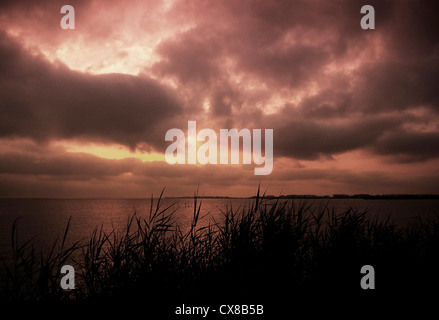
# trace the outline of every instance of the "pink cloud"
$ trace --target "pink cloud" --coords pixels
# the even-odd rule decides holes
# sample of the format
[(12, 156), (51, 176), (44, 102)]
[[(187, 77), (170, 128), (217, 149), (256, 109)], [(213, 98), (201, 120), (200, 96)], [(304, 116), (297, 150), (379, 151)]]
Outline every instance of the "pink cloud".
[[(435, 147), (439, 141), (439, 98), (436, 88), (439, 79), (437, 45), (437, 3), (415, 1), (370, 1), (376, 12), (377, 30), (365, 31), (359, 27), (361, 1), (328, 2), (324, 1), (130, 1), (73, 1), (77, 16), (77, 29), (66, 32), (59, 27), (61, 1), (32, 2), (10, 1), (1, 3), (0, 24), (5, 32), (0, 35), (0, 135), (3, 140), (25, 139), (42, 152), (27, 154), (1, 146), (3, 192), (34, 194), (38, 178), (42, 176), (48, 192), (75, 190), (100, 194), (117, 192), (100, 181), (109, 179), (121, 189), (137, 194), (148, 185), (173, 185), (175, 195), (197, 184), (219, 193), (247, 194), (258, 182), (246, 167), (170, 166), (165, 163), (145, 163), (131, 159), (113, 161), (90, 155), (73, 155), (63, 151), (58, 154), (46, 148), (51, 142), (71, 140), (104, 144), (122, 144), (132, 149), (165, 152), (164, 135), (169, 128), (186, 128), (188, 120), (196, 120), (199, 125), (217, 130), (221, 128), (273, 128), (275, 164), (273, 174), (260, 180), (278, 190), (291, 190), (298, 193), (394, 192), (439, 192), (436, 172), (429, 174), (439, 158)], [(356, 152), (368, 158), (352, 159), (345, 156)], [(352, 161), (370, 163), (369, 167), (352, 166)], [(6, 191), (6, 182), (16, 185), (15, 191)], [(70, 177), (64, 184), (57, 179), (63, 175)], [(401, 178), (401, 165), (408, 173)], [(99, 181), (94, 185), (85, 181)]]

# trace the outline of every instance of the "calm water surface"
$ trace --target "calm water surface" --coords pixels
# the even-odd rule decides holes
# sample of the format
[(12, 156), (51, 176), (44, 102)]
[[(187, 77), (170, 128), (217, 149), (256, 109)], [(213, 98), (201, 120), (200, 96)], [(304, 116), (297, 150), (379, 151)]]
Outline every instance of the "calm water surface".
[[(69, 219), (71, 216), (71, 224), (68, 238), (71, 242), (82, 239), (87, 239), (94, 228), (102, 226), (104, 230), (108, 231), (114, 228), (123, 228), (130, 216), (135, 212), (140, 216), (148, 214), (151, 203), (151, 199), (0, 199), (0, 256), (9, 255), (11, 244), (11, 231), (13, 222), (18, 218), (18, 229), (20, 240), (26, 240), (32, 238), (35, 243), (44, 247), (50, 243), (57, 237), (61, 237)], [(352, 199), (320, 199), (307, 201), (315, 207), (325, 203), (341, 212), (352, 206), (361, 210), (367, 209), (380, 217), (386, 217), (390, 215), (393, 222), (401, 226), (405, 226), (415, 217), (419, 216), (424, 217), (438, 216), (439, 200), (374, 200)], [(221, 220), (221, 211), (228, 207), (235, 209), (251, 206), (252, 200), (248, 199), (202, 199), (201, 215), (205, 216), (201, 223), (207, 223), (213, 219)], [(162, 202), (162, 208), (169, 206), (176, 211), (176, 222), (183, 227), (189, 225), (193, 212), (193, 199), (171, 198), (164, 198)], [(293, 200), (298, 203), (306, 200)]]

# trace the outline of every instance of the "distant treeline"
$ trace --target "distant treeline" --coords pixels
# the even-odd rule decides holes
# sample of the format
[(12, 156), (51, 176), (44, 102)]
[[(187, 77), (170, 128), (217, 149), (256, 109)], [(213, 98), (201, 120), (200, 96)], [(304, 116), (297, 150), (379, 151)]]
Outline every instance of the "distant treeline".
[[(363, 194), (352, 194), (354, 195), (345, 194), (320, 195), (298, 194), (292, 194), (288, 195), (282, 195), (278, 196), (272, 195), (264, 195), (264, 199), (439, 199), (439, 194), (383, 194), (379, 195)], [(257, 196), (246, 197), (220, 196), (197, 196), (197, 198), (202, 199), (255, 199)], [(183, 196), (179, 197), (169, 197), (175, 199), (183, 199), (194, 198), (191, 196)]]
[[(328, 195), (296, 195), (283, 195), (279, 196), (269, 195), (265, 196), (266, 198), (271, 199), (439, 199), (439, 194), (384, 194), (380, 195), (360, 194), (349, 195), (347, 194), (333, 194), (332, 196)], [(250, 198), (255, 198), (254, 196)]]

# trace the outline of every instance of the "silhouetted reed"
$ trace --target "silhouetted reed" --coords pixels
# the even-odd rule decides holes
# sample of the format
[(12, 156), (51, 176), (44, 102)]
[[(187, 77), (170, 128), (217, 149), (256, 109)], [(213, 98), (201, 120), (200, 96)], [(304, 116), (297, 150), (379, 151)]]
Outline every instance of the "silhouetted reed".
[[(370, 264), (376, 268), (380, 292), (417, 290), (438, 284), (439, 225), (437, 220), (417, 220), (407, 228), (399, 228), (387, 219), (372, 216), (369, 212), (352, 208), (340, 213), (326, 203), (315, 206), (309, 201), (267, 199), (258, 192), (250, 207), (225, 208), (220, 217), (215, 220), (207, 215), (202, 217), (202, 201), (195, 195), (192, 221), (186, 228), (175, 223), (177, 211), (172, 206), (162, 207), (163, 192), (157, 200), (152, 199), (149, 214), (140, 217), (135, 211), (122, 229), (113, 228), (110, 232), (105, 232), (102, 227), (95, 229), (87, 240), (65, 247), (71, 221), (67, 225), (62, 239), (56, 241), (49, 250), (37, 250), (30, 241), (19, 243), (16, 221), (12, 227), (12, 258), (3, 262), (0, 296), (3, 301), (74, 301), (78, 302), (121, 301), (193, 301), (211, 302), (228, 300), (257, 302), (266, 299), (283, 299), (311, 294), (345, 293), (349, 295), (365, 295), (359, 286), (361, 265)], [(76, 289), (64, 291), (60, 287), (60, 267), (65, 264), (74, 265), (76, 272)], [(417, 271), (416, 277), (403, 277)]]

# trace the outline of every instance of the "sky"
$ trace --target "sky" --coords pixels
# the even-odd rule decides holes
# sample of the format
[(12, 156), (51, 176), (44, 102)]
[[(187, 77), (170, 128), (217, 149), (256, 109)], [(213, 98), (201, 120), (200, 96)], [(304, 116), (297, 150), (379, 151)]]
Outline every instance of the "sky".
[[(111, 0), (66, 0), (14, 1), (0, 2), (0, 197), (147, 197), (159, 194), (164, 187), (166, 196), (191, 196), (198, 189), (201, 195), (250, 196), (257, 192), (258, 185), (269, 194), (336, 194), (439, 193), (439, 33), (439, 1), (339, 0), (228, 0), (220, 1), (198, 0), (133, 1)], [(254, 175), (254, 165), (167, 164), (164, 154), (171, 142), (165, 141), (165, 133), (173, 127), (187, 132), (188, 121), (197, 121), (197, 128), (226, 129), (273, 129), (274, 163), (272, 174), (262, 176)], [(375, 30), (362, 30), (360, 8), (367, 3), (375, 8)], [(75, 30), (61, 29), (61, 7), (67, 4), (75, 8)]]

